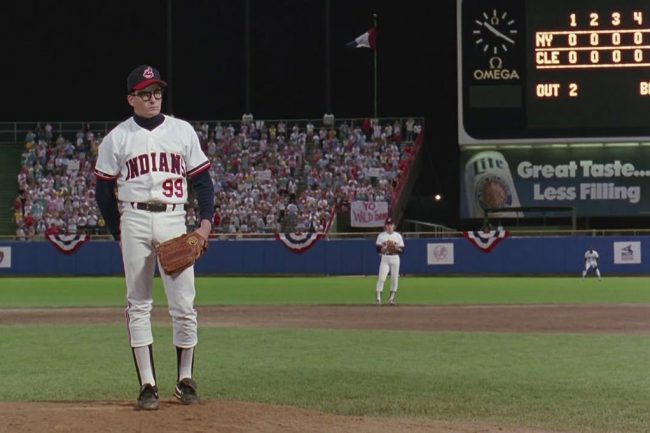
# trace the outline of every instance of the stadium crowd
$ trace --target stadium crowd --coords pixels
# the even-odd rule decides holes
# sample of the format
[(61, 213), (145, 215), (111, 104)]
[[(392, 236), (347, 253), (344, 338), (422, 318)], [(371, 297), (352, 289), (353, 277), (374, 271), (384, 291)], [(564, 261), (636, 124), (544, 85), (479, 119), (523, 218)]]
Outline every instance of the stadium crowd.
[[(343, 121), (334, 126), (315, 125), (312, 121), (292, 122), (243, 121), (237, 124), (216, 122), (196, 122), (195, 127), (203, 149), (212, 163), (211, 172), (216, 194), (213, 233), (258, 233), (327, 231), (337, 209), (355, 200), (391, 201), (400, 176), (408, 169), (415, 139), (423, 126), (411, 117), (406, 120), (381, 121), (369, 118), (355, 124), (351, 121)], [(17, 239), (35, 239), (51, 234), (108, 234), (95, 201), (93, 168), (102, 136), (87, 125), (71, 139), (55, 131), (52, 125), (48, 123), (26, 133), (20, 172), (17, 177), (18, 193), (13, 204)], [(187, 224), (190, 229), (196, 226), (198, 205), (192, 201), (188, 206)]]

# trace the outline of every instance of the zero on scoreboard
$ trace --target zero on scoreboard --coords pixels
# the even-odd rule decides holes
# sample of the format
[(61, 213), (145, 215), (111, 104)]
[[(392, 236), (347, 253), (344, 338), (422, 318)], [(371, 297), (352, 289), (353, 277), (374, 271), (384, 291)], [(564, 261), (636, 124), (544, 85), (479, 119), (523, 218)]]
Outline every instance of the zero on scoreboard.
[(461, 145), (487, 143), (517, 143), (650, 141), (650, 1), (643, 0), (457, 0), (459, 141)]

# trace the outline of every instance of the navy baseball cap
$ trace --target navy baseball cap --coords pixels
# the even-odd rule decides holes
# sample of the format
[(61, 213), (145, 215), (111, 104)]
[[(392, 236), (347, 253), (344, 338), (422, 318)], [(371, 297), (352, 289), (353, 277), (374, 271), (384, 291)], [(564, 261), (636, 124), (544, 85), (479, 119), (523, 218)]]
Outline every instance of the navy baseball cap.
[(155, 68), (148, 65), (140, 65), (129, 73), (127, 80), (127, 93), (130, 93), (135, 90), (140, 90), (157, 83), (164, 87), (168, 86), (166, 82), (162, 80), (159, 71)]
[(385, 225), (392, 224), (393, 224), (393, 222), (392, 218), (388, 217), (387, 219), (386, 217), (385, 224)]

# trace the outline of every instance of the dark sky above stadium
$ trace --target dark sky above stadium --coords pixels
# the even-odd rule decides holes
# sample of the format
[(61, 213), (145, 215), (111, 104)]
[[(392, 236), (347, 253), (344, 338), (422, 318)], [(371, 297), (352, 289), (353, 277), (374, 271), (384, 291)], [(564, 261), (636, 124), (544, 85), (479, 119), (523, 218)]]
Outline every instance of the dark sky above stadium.
[[(0, 24), (4, 90), (0, 110), (0, 121), (67, 120), (119, 120), (131, 114), (124, 97), (127, 72), (143, 62), (155, 65), (169, 79), (173, 114), (186, 119), (239, 119), (246, 110), (245, 0), (171, 0), (171, 54), (168, 48), (168, 0), (142, 1), (79, 1), (11, 0), (4, 5)], [(336, 117), (365, 117), (373, 115), (373, 50), (345, 48), (345, 44), (369, 29), (373, 23), (372, 13), (378, 14), (378, 104), (380, 117), (425, 116), (426, 129), (425, 173), (415, 193), (426, 194), (448, 190), (448, 196), (457, 195), (456, 76), (455, 1), (387, 0), (330, 0), (330, 108)], [(325, 0), (250, 0), (250, 109), (256, 118), (320, 118), (327, 110)]]

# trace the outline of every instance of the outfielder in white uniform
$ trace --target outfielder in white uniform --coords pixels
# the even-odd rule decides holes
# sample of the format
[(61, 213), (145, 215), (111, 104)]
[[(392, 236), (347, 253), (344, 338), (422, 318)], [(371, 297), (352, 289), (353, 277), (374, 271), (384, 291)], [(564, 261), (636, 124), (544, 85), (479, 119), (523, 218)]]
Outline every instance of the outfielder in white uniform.
[[(129, 339), (140, 384), (138, 407), (145, 410), (158, 409), (159, 399), (153, 356), (153, 338), (151, 326), (152, 288), (156, 261), (155, 245), (187, 232), (185, 218), (188, 199), (188, 178), (192, 182), (199, 205), (200, 225), (196, 232), (207, 240), (210, 232), (214, 206), (214, 189), (209, 173), (210, 163), (201, 149), (197, 134), (188, 122), (161, 114), (162, 98), (166, 85), (155, 68), (143, 64), (130, 73), (127, 79), (127, 101), (133, 107), (134, 115), (121, 123), (108, 133), (101, 142), (95, 169), (97, 202), (113, 238), (120, 241), (127, 289), (126, 315)], [(194, 349), (197, 343), (197, 314), (194, 307), (195, 291), (193, 266), (175, 275), (168, 275), (158, 266), (164, 286), (173, 327), (173, 342), (177, 351), (177, 373), (175, 395), (183, 404), (194, 404), (199, 402), (193, 375)]]
[(601, 276), (600, 271), (598, 266), (599, 256), (598, 252), (591, 248), (585, 252), (584, 257), (585, 268), (582, 273), (582, 278), (584, 279), (590, 270), (594, 270), (599, 280), (601, 280)]
[[(388, 305), (396, 305), (396, 296), (398, 288), (398, 284), (400, 268), (400, 256), (404, 251), (405, 247), (403, 239), (400, 233), (394, 231), (394, 224), (391, 218), (387, 218), (384, 227), (385, 231), (381, 232), (377, 237), (376, 242), (376, 249), (381, 258), (379, 268), (379, 272), (376, 287), (376, 298), (375, 303), (380, 306), (382, 302), (381, 298), (384, 286), (387, 277), (390, 271), (391, 279), (390, 295), (388, 301)], [(393, 241), (396, 245), (396, 252), (392, 253), (387, 250), (387, 241)]]

